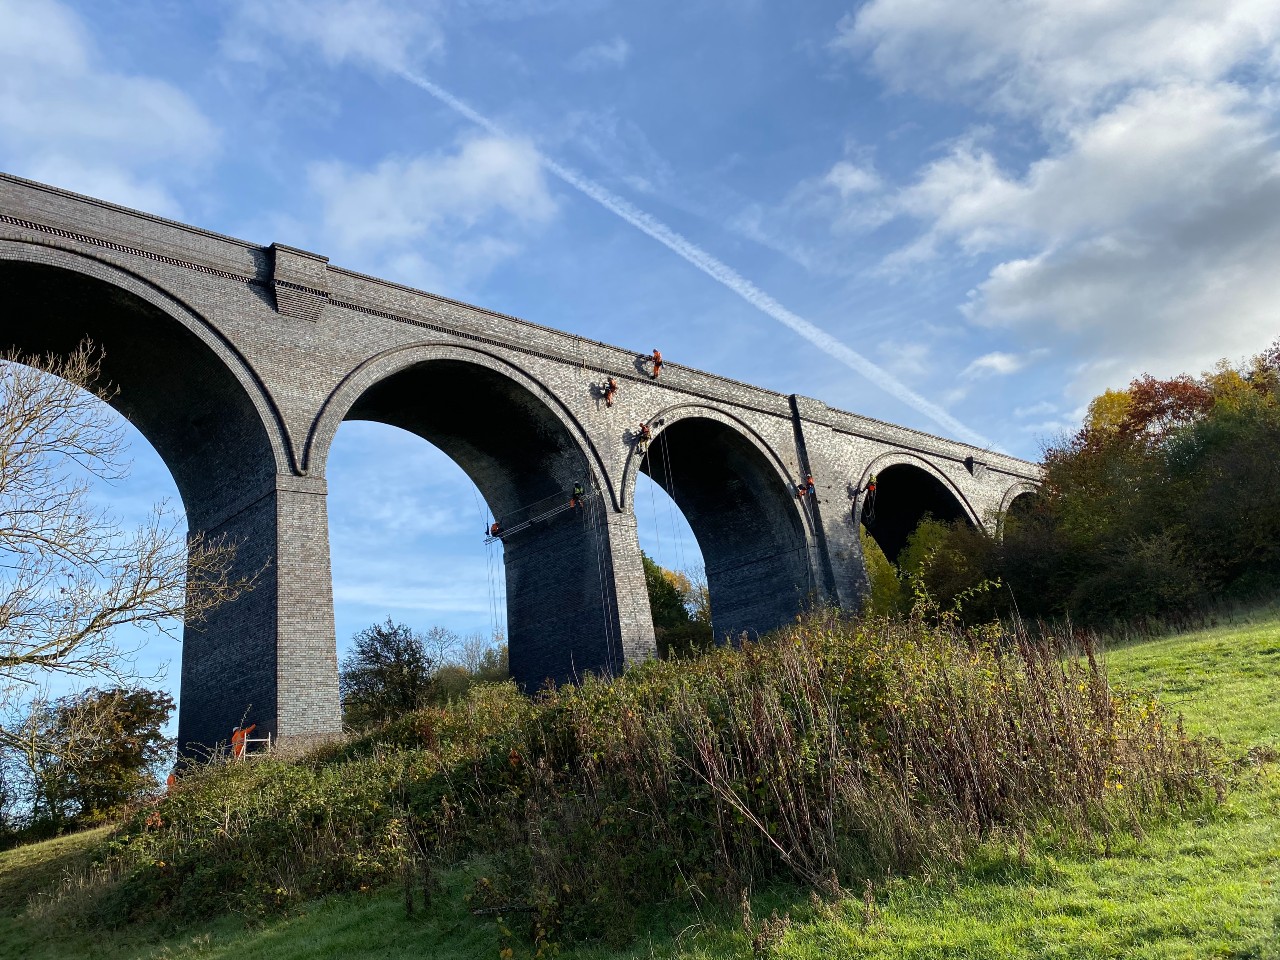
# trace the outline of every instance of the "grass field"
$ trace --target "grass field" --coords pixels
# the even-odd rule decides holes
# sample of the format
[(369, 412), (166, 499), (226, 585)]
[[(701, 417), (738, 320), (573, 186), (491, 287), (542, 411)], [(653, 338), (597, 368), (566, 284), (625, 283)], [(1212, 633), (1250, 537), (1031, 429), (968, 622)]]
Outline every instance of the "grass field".
[[(1280, 741), (1280, 618), (1274, 617), (1123, 647), (1107, 657), (1112, 681), (1153, 691), (1184, 716), (1188, 730), (1222, 739), (1232, 760), (1233, 790), (1211, 815), (1155, 825), (1140, 840), (1127, 836), (1092, 848), (1051, 844), (1052, 824), (1041, 825), (1022, 843), (994, 844), (962, 871), (884, 880), (835, 903), (821, 903), (788, 889), (766, 890), (753, 898), (750, 932), (739, 912), (703, 914), (677, 904), (656, 909), (645, 917), (650, 935), (618, 952), (604, 947), (564, 949), (566, 958), (728, 957), (1011, 958), (1280, 958)], [(464, 868), (451, 873), (429, 914), (407, 918), (397, 890), (333, 898), (304, 907), (287, 918), (254, 925), (237, 918), (175, 933), (152, 929), (104, 932), (60, 929), (25, 908), (31, 894), (73, 871), (103, 834), (100, 830), (0, 854), (0, 956), (40, 958), (260, 958), (266, 960), (356, 957), (525, 957), (531, 949), (498, 920), (471, 918), (462, 899), (472, 880)], [(761, 924), (774, 911), (786, 921)]]

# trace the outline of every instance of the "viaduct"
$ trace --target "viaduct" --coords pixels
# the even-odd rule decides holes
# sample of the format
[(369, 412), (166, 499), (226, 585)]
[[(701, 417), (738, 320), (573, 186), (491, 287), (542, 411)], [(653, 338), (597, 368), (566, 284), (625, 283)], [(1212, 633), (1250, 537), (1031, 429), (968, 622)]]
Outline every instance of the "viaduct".
[[(265, 248), (0, 173), (0, 349), (66, 352), (87, 336), (106, 351), (104, 377), (119, 389), (115, 407), (148, 439), (174, 476), (191, 530), (232, 538), (243, 571), (266, 570), (258, 587), (184, 633), (178, 742), (185, 745), (222, 742), (244, 715), (277, 737), (298, 740), (332, 734), (340, 723), (326, 502), (325, 459), (343, 421), (370, 420), (401, 427), (435, 444), (466, 471), (508, 533), (503, 536), (511, 673), (528, 688), (588, 671), (617, 671), (654, 654), (654, 637), (642, 570), (633, 497), (638, 472), (664, 485), (688, 520), (704, 557), (717, 636), (757, 635), (786, 622), (809, 601), (856, 608), (865, 586), (858, 517), (892, 559), (923, 514), (991, 527), (1017, 496), (1032, 490), (1039, 470), (1027, 462), (669, 363), (656, 383), (636, 353), (331, 266), (323, 256), (278, 244)], [(578, 481), (588, 489), (587, 507), (524, 523), (566, 497)], [(864, 508), (866, 480), (878, 476), (874, 517)], [(796, 485), (812, 473), (817, 497), (796, 498)], [(608, 376), (621, 384), (612, 407), (602, 397)], [(647, 448), (635, 436), (642, 421), (653, 433)]]

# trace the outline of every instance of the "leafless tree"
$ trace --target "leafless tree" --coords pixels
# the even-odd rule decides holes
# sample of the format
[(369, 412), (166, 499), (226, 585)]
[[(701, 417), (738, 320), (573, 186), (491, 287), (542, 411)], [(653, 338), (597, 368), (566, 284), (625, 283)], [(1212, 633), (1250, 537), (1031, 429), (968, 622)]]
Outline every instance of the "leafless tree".
[[(115, 515), (93, 504), (89, 493), (94, 480), (120, 480), (128, 472), (121, 419), (107, 407), (116, 390), (101, 383), (101, 353), (86, 341), (67, 357), (0, 354), (0, 713), (14, 717), (53, 673), (125, 686), (134, 680), (136, 647), (119, 640), (119, 628), (140, 625), (174, 637), (183, 623), (200, 623), (212, 609), (251, 588), (254, 578), (233, 577), (234, 544), (196, 534), (188, 537), (180, 515), (163, 503), (137, 529), (127, 529)], [(21, 748), (21, 730), (0, 722), (0, 747)]]

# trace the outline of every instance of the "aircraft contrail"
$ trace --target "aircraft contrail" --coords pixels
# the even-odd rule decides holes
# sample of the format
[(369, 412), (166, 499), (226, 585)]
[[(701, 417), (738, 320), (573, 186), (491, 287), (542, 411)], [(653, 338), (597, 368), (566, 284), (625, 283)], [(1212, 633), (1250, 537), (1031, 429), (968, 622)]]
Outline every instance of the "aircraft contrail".
[[(885, 391), (923, 414), (958, 437), (983, 448), (995, 448), (990, 440), (968, 427), (939, 406), (912, 390), (887, 371), (825, 331), (787, 308), (746, 278), (654, 217), (585, 175), (552, 159), (539, 150), (537, 154), (541, 163), (551, 174), (667, 248), (768, 316), (794, 331), (831, 357), (843, 363)], [(473, 123), (495, 136), (507, 139), (511, 136), (496, 123), (431, 80), (402, 68), (395, 68), (394, 72)]]

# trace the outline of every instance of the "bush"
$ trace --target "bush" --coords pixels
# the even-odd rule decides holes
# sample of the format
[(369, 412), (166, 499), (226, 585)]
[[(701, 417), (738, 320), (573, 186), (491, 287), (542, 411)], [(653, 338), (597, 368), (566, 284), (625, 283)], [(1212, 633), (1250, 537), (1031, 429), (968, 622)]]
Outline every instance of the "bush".
[(292, 763), (267, 758), (194, 771), (163, 801), (138, 813), (116, 834), (102, 863), (97, 916), (113, 923), (159, 915), (185, 919), (223, 910), (270, 912), (304, 897), (386, 883), (420, 858), (486, 857), (490, 872), (477, 897), (532, 914), (544, 938), (598, 937), (627, 930), (631, 904), (694, 894), (730, 898), (754, 883), (784, 876), (821, 889), (936, 859), (961, 860), (991, 834), (1050, 820), (1070, 836), (1104, 835), (1173, 809), (1211, 802), (1222, 785), (1207, 746), (1182, 734), (1153, 702), (1112, 690), (1094, 657), (1065, 658), (1059, 645), (991, 628), (963, 631), (945, 616), (940, 625), (875, 619), (855, 622), (824, 614), (801, 622), (767, 641), (678, 663), (650, 662), (611, 682), (591, 680), (525, 700), (509, 684), (477, 688), (455, 706), (418, 711), (379, 730)]

